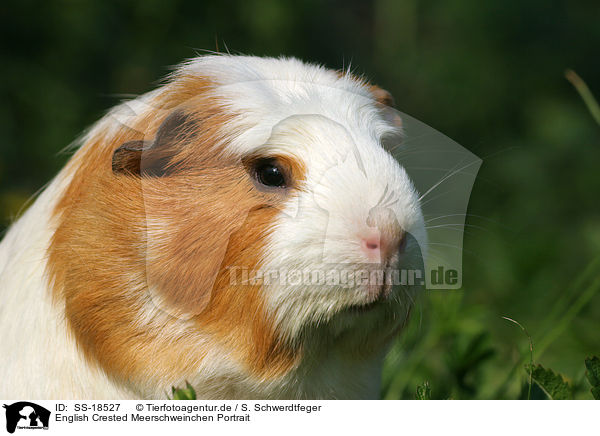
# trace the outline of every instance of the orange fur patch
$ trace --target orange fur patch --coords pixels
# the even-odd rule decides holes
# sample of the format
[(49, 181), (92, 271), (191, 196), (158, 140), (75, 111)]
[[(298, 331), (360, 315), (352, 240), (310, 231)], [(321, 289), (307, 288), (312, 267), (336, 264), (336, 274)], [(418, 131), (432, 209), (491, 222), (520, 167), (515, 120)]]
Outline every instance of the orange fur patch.
[[(110, 134), (106, 128), (91, 137), (71, 160), (67, 169), (74, 177), (54, 211), (59, 223), (49, 248), (48, 267), (56, 300), (64, 301), (67, 320), (82, 350), (91, 362), (96, 362), (111, 376), (125, 384), (172, 381), (193, 377), (204, 357), (214, 345), (232, 353), (250, 374), (263, 379), (283, 374), (298, 361), (300, 351), (281, 341), (266, 310), (260, 287), (230, 283), (229, 266), (240, 266), (254, 270), (259, 266), (265, 240), (283, 197), (278, 193), (264, 193), (256, 189), (239, 158), (219, 155), (227, 139), (224, 127), (235, 115), (227, 112), (211, 94), (212, 83), (204, 78), (182, 76), (166, 86), (152, 102), (153, 111), (136, 118), (130, 127), (123, 127)], [(164, 177), (142, 177), (112, 173), (111, 163), (113, 151), (127, 141), (153, 138), (165, 117), (176, 108), (191, 114), (199, 127), (190, 144), (180, 150), (172, 160), (181, 170)], [(194, 316), (188, 320), (166, 315), (161, 310), (153, 311), (155, 302), (149, 290), (155, 290), (169, 309)], [(301, 164), (289, 161), (295, 177), (301, 179), (305, 170)]]
[(375, 85), (370, 85), (368, 89), (375, 99), (379, 108), (386, 119), (397, 127), (401, 127), (403, 124), (402, 120), (398, 112), (394, 110), (395, 106), (395, 102), (393, 96), (388, 91), (381, 88)]
[(370, 92), (378, 103), (385, 106), (391, 107), (395, 107), (394, 97), (387, 91), (375, 85), (370, 85), (368, 88)]

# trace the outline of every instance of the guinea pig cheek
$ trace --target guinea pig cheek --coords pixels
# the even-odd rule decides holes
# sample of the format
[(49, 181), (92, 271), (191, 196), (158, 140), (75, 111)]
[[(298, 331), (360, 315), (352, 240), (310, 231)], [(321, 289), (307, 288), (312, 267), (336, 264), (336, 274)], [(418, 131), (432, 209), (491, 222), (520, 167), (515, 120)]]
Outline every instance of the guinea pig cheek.
[(173, 314), (198, 315), (209, 309), (217, 294), (229, 285), (221, 278), (229, 275), (229, 268), (253, 268), (260, 261), (262, 250), (262, 240), (270, 227), (275, 211), (271, 211), (268, 195), (256, 191), (244, 173), (235, 166), (219, 170), (219, 175), (206, 172), (197, 177), (170, 180), (169, 195), (164, 196), (164, 188), (159, 185), (145, 189), (145, 203), (148, 227), (148, 246), (147, 265), (149, 282), (158, 295), (157, 301)]

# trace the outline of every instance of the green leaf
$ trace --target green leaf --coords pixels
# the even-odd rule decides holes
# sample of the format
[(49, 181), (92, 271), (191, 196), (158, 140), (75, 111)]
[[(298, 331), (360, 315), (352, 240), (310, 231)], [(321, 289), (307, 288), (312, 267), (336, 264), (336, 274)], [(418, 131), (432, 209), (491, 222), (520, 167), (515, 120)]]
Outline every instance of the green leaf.
[(547, 369), (538, 364), (539, 365), (526, 365), (527, 374), (531, 374), (533, 380), (544, 392), (550, 399), (557, 400), (571, 399), (573, 395), (573, 391), (572, 387), (568, 381), (566, 381), (564, 377), (550, 369)]
[(196, 400), (196, 394), (194, 388), (186, 381), (186, 388), (178, 388), (172, 387), (172, 396), (173, 394), (172, 400)]
[(431, 400), (431, 389), (429, 383), (430, 382), (425, 381), (422, 385), (418, 385), (416, 389), (416, 399), (419, 400)]
[(585, 360), (586, 371), (586, 375), (592, 387), (591, 390), (593, 396), (595, 400), (600, 400), (600, 359), (598, 356), (594, 356)]

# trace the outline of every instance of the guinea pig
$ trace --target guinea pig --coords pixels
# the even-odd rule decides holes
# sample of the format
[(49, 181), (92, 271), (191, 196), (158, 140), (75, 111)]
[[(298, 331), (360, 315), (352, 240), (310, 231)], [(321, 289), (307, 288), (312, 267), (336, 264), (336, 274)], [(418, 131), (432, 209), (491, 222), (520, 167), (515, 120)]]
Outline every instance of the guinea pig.
[(391, 95), (346, 71), (334, 71), (289, 58), (212, 55), (192, 59), (175, 70), (160, 88), (113, 108), (81, 138), (79, 149), (18, 221), (11, 226), (0, 246), (0, 371), (4, 376), (0, 397), (37, 399), (101, 399), (166, 398), (172, 388), (190, 383), (200, 399), (357, 399), (378, 397), (383, 360), (391, 343), (407, 322), (418, 287), (391, 280), (395, 272), (419, 263), (425, 255), (426, 233), (418, 195), (406, 171), (384, 146), (384, 138), (402, 133), (401, 118), (389, 109)]

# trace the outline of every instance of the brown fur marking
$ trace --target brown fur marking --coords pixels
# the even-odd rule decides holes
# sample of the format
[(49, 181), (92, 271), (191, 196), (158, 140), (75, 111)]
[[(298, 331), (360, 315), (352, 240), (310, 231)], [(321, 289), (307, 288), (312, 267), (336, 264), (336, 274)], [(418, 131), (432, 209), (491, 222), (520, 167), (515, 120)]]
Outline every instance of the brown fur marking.
[[(300, 353), (279, 340), (258, 286), (230, 285), (229, 265), (254, 269), (259, 265), (265, 239), (283, 198), (280, 194), (268, 194), (255, 189), (239, 157), (222, 158), (219, 154), (227, 140), (224, 127), (234, 115), (226, 112), (209, 92), (213, 85), (208, 79), (182, 76), (166, 86), (152, 103), (153, 111), (136, 119), (130, 128), (124, 127), (111, 134), (105, 128), (92, 136), (66, 167), (74, 176), (54, 211), (59, 223), (49, 248), (48, 267), (56, 300), (64, 301), (67, 320), (81, 348), (91, 362), (97, 362), (108, 374), (124, 383), (137, 381), (163, 383), (192, 377), (213, 345), (224, 347), (255, 376), (265, 378), (281, 375), (297, 362)], [(184, 109), (199, 125), (185, 147), (180, 148), (171, 161), (179, 170), (161, 177), (142, 177), (131, 174), (113, 174), (111, 165), (113, 152), (125, 142), (152, 139), (166, 116), (176, 109)], [(167, 308), (194, 316), (188, 321), (150, 310), (154, 303), (148, 285), (157, 290)], [(296, 177), (302, 178), (302, 164), (291, 164)]]

